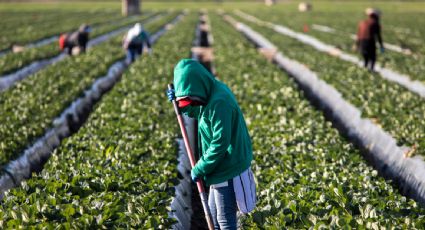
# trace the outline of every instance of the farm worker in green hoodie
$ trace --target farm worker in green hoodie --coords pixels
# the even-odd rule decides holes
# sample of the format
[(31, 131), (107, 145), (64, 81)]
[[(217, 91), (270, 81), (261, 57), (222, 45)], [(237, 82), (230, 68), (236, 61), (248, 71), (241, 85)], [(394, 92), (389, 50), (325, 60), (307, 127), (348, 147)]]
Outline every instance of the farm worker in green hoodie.
[(232, 92), (225, 84), (218, 80), (198, 62), (190, 59), (183, 59), (174, 68), (174, 90), (167, 91), (167, 95), (170, 101), (176, 99), (183, 114), (198, 120), (198, 130), (200, 155), (198, 161), (191, 171), (192, 180), (196, 182), (199, 179), (203, 179), (210, 188), (209, 197), (209, 204), (216, 229), (237, 229), (237, 211), (248, 213), (254, 209), (256, 201), (255, 181), (250, 166), (253, 158), (251, 141), (242, 112)]

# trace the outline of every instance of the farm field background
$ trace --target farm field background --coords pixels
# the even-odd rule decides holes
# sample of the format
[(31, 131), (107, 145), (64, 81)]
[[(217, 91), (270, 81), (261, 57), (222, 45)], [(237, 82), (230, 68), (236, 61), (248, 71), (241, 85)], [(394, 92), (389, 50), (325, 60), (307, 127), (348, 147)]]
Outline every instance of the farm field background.
[[(31, 226), (38, 228), (113, 228), (170, 229), (176, 222), (171, 204), (176, 195), (175, 188), (183, 179), (177, 169), (177, 138), (181, 137), (172, 108), (166, 97), (166, 85), (172, 82), (173, 67), (181, 58), (190, 58), (201, 11), (208, 16), (214, 58), (213, 65), (217, 77), (232, 89), (244, 114), (252, 140), (254, 152), (253, 170), (257, 181), (258, 199), (257, 209), (240, 220), (244, 229), (302, 229), (306, 228), (363, 229), (423, 229), (425, 225), (425, 210), (421, 200), (403, 192), (403, 182), (391, 180), (366, 159), (369, 153), (346, 135), (295, 81), (293, 77), (261, 54), (250, 40), (232, 26), (225, 17), (230, 16), (264, 36), (285, 56), (303, 64), (325, 82), (340, 92), (344, 100), (358, 108), (363, 118), (370, 120), (394, 139), (399, 147), (406, 148), (406, 160), (422, 162), (425, 155), (425, 98), (403, 86), (329, 54), (318, 51), (313, 47), (246, 18), (246, 14), (318, 39), (352, 55), (359, 55), (351, 49), (354, 42), (350, 36), (356, 33), (357, 23), (364, 18), (364, 8), (375, 7), (382, 11), (383, 42), (409, 50), (408, 54), (388, 49), (378, 56), (378, 64), (425, 85), (425, 3), (397, 1), (312, 1), (312, 12), (298, 12), (299, 1), (282, 1), (271, 7), (255, 1), (239, 2), (142, 1), (142, 15), (121, 17), (121, 4), (113, 2), (0, 2), (0, 140), (0, 178), (13, 177), (11, 161), (18, 159), (46, 133), (58, 126), (58, 118), (78, 99), (84, 97), (96, 81), (111, 72), (111, 67), (126, 57), (120, 43), (126, 30), (136, 22), (142, 22), (150, 35), (165, 31), (154, 45), (152, 54), (143, 56), (125, 68), (119, 81), (91, 108), (82, 112), (87, 115), (69, 137), (60, 140), (51, 156), (42, 167), (5, 193), (1, 179), (0, 227), (12, 229)], [(86, 54), (64, 58), (2, 89), (1, 80), (36, 62), (60, 57), (56, 38), (62, 33), (77, 29), (83, 22), (93, 26), (91, 39), (110, 34), (105, 40), (91, 47)], [(12, 52), (13, 44), (25, 47), (23, 52)], [(176, 24), (165, 26), (180, 16)]]

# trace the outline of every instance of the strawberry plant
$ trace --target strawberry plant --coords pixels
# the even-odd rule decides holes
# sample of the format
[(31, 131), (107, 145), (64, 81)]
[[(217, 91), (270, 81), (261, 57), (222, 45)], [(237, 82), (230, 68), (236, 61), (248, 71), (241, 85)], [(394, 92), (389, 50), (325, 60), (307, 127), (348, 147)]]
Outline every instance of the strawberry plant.
[[(51, 126), (54, 119), (78, 97), (88, 89), (97, 78), (103, 76), (111, 65), (118, 60), (124, 58), (124, 52), (121, 47), (122, 36), (120, 35), (88, 51), (88, 54), (71, 57), (61, 62), (55, 64), (20, 82), (10, 89), (2, 93), (0, 99), (0, 165), (4, 164), (20, 155), (20, 154), (25, 147), (32, 143), (46, 131)], [(145, 26), (148, 31), (156, 31), (166, 23), (176, 17), (177, 13), (172, 13), (160, 19)]]
[(215, 63), (219, 78), (231, 87), (244, 113), (253, 142), (255, 161), (253, 168), (257, 181), (259, 202), (255, 211), (243, 220), (246, 229), (284, 229), (329, 228), (333, 229), (398, 228), (421, 228), (425, 222), (425, 210), (421, 208), (413, 201), (402, 196), (372, 168), (366, 164), (359, 151), (341, 137), (331, 123), (327, 122), (321, 112), (314, 109), (305, 98), (291, 78), (259, 54), (245, 38), (221, 19), (219, 15), (212, 15), (211, 20), (214, 39)]
[[(37, 60), (50, 58), (59, 54), (60, 52), (57, 42), (54, 42), (40, 47), (33, 47), (18, 53), (9, 53), (5, 55), (0, 57), (0, 66), (3, 66), (0, 70), (0, 76), (4, 75), (17, 70)], [(100, 25), (95, 27), (91, 33), (89, 37), (93, 38), (120, 28), (126, 26), (128, 26), (138, 21), (146, 19), (153, 14), (148, 13), (139, 17), (135, 17), (119, 21), (118, 23), (109, 23)]]
[(36, 12), (1, 12), (2, 20), (0, 23), (0, 28), (2, 28), (2, 32), (0, 35), (0, 50), (9, 48), (15, 44), (23, 45), (34, 41), (60, 34), (61, 33), (78, 29), (79, 25), (83, 23), (87, 23), (93, 25), (103, 22), (113, 20), (120, 20), (122, 17), (117, 12), (105, 10), (99, 10), (89, 11), (85, 10), (73, 11), (68, 9), (66, 10), (59, 10), (43, 12), (44, 13)]
[[(173, 67), (180, 59), (189, 57), (199, 15), (190, 13), (155, 43), (152, 55), (144, 55), (129, 67), (115, 87), (102, 98), (79, 131), (63, 141), (44, 166), (42, 171), (5, 194), (0, 206), (0, 227), (7, 229), (130, 229), (170, 229), (175, 221), (170, 216), (170, 205), (178, 179), (176, 137), (180, 134), (172, 107), (165, 95), (166, 85), (172, 81)], [(243, 111), (252, 140), (255, 160), (252, 167), (257, 181), (258, 203), (254, 211), (241, 219), (244, 229), (422, 229), (425, 224), (425, 210), (414, 201), (405, 197), (366, 163), (359, 150), (342, 137), (321, 112), (313, 107), (292, 79), (280, 69), (260, 55), (252, 44), (218, 15), (213, 13), (210, 17), (213, 37), (214, 63), (218, 78), (231, 88)], [(105, 74), (109, 66), (125, 56), (121, 46), (121, 34), (90, 50), (86, 54), (69, 58), (53, 65), (22, 81), (0, 95), (0, 166), (15, 158), (53, 125), (53, 120), (100, 77)], [(327, 82), (340, 91), (346, 100), (360, 108), (364, 116), (371, 119), (393, 135), (401, 145), (417, 146), (416, 154), (425, 155), (425, 122), (425, 107), (421, 98), (401, 87), (352, 65), (323, 54), (299, 42), (276, 33), (269, 29), (245, 22), (254, 29), (265, 35), (287, 56), (305, 64)], [(82, 21), (89, 20), (105, 22), (105, 18), (121, 18), (111, 11), (81, 11), (65, 9), (55, 12), (46, 10), (43, 15), (29, 12), (1, 12), (0, 28), (7, 32), (0, 34), (0, 50), (14, 42), (24, 43), (72, 29)], [(317, 3), (312, 14), (293, 13), (289, 7), (257, 8), (248, 12), (258, 17), (289, 26), (297, 30), (303, 30), (304, 20), (332, 26), (339, 30), (349, 27), (362, 16), (355, 14), (364, 4), (346, 10), (348, 20), (339, 20), (337, 3)], [(11, 71), (34, 60), (57, 54), (52, 44), (26, 51), (29, 57), (11, 56), (0, 57), (1, 71)], [(423, 80), (420, 64), (424, 54), (417, 51), (413, 57), (404, 58), (388, 51), (384, 64)], [(390, 42), (395, 42), (401, 28), (411, 28), (413, 19), (395, 19), (391, 21), (391, 32), (384, 30)], [(337, 44), (348, 51), (349, 38), (332, 38), (328, 35), (310, 30), (311, 34), (329, 43)], [(133, 23), (131, 17), (112, 24), (99, 26), (94, 32), (100, 34)], [(151, 34), (178, 14), (172, 13), (145, 26)], [(328, 6), (333, 18), (323, 15), (322, 6)], [(423, 47), (414, 43), (410, 38), (405, 41), (411, 47)], [(19, 22), (19, 17), (23, 17), (20, 30), (12, 31)], [(422, 35), (424, 30), (419, 28), (413, 33)], [(59, 17), (67, 18), (60, 22), (51, 20)]]
[[(393, 42), (399, 46), (411, 49), (413, 52), (412, 56), (387, 50), (384, 54), (378, 55), (378, 62), (385, 67), (393, 69), (407, 75), (412, 79), (421, 81), (425, 84), (425, 76), (424, 72), (425, 60), (425, 55), (422, 38), (419, 34), (425, 35), (425, 28), (416, 28), (416, 26), (425, 23), (424, 19), (418, 15), (415, 18), (416, 12), (406, 12), (400, 13), (392, 12), (389, 14), (383, 14), (382, 19), (383, 41)], [(351, 12), (346, 9), (339, 12), (312, 12), (312, 14), (301, 14), (297, 12), (280, 9), (276, 9), (271, 12), (270, 10), (256, 11), (247, 11), (251, 14), (259, 17), (260, 19), (287, 26), (299, 32), (303, 32), (307, 29), (307, 34), (317, 38), (326, 43), (337, 47), (346, 52), (354, 53), (352, 49), (354, 41), (346, 32), (341, 34), (339, 32), (331, 33), (325, 33), (311, 29), (312, 24), (321, 24), (328, 25), (341, 31), (347, 31), (354, 35), (357, 31), (357, 25), (360, 20), (364, 18), (363, 14), (363, 10), (356, 12)], [(418, 37), (411, 35), (400, 37), (398, 31), (391, 29), (395, 27), (410, 28), (418, 33)], [(335, 20), (335, 18), (344, 18), (344, 20)]]
[(269, 40), (275, 44), (283, 54), (304, 64), (314, 71), (318, 73), (318, 76), (336, 88), (343, 96), (348, 101), (360, 109), (364, 116), (373, 120), (385, 130), (398, 140), (398, 144), (405, 145), (410, 147), (417, 146), (416, 154), (425, 156), (425, 121), (425, 103), (421, 97), (394, 83), (385, 80), (375, 74), (372, 74), (363, 69), (333, 57), (321, 53), (313, 48), (293, 39), (281, 35), (268, 28), (262, 27), (246, 21), (242, 21), (269, 38)]
[(114, 88), (105, 96), (80, 131), (65, 141), (48, 162), (42, 173), (23, 183), (22, 188), (12, 190), (6, 195), (0, 208), (0, 224), (6, 227), (15, 228), (32, 226), (38, 228), (121, 228), (152, 229), (169, 229), (174, 221), (168, 217), (168, 207), (174, 194), (173, 187), (177, 184), (176, 136), (178, 129), (172, 107), (165, 95), (165, 87), (171, 80), (173, 66), (179, 59), (189, 57), (198, 16), (192, 13), (164, 35), (155, 46), (153, 56), (144, 56), (131, 66)]

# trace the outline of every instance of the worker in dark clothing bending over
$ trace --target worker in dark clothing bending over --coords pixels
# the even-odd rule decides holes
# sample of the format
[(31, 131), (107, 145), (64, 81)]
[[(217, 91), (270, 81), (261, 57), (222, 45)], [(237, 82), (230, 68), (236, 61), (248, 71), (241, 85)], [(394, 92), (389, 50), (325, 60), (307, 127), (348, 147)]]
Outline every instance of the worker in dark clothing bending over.
[(144, 30), (144, 28), (140, 23), (136, 23), (128, 32), (124, 37), (123, 42), (123, 47), (126, 51), (127, 52), (126, 59), (126, 64), (130, 64), (135, 61), (135, 59), (143, 53), (144, 44), (146, 44), (148, 51), (149, 55), (152, 52), (149, 33), (148, 32)]
[(384, 48), (381, 33), (381, 27), (379, 21), (379, 12), (374, 9), (369, 8), (365, 10), (368, 17), (366, 20), (360, 22), (358, 26), (357, 37), (357, 47), (359, 48), (362, 55), (364, 59), (364, 64), (365, 68), (370, 68), (368, 69), (373, 72), (376, 59), (376, 38), (380, 45), (380, 49), (382, 54), (384, 52)]
[(72, 56), (74, 47), (77, 47), (78, 49), (77, 53), (84, 53), (86, 49), (88, 41), (89, 41), (89, 34), (91, 31), (91, 27), (85, 24), (84, 24), (80, 26), (79, 30), (74, 32), (70, 34), (65, 34), (61, 35), (59, 39), (59, 43), (61, 50), (65, 50), (70, 56), (71, 54)]

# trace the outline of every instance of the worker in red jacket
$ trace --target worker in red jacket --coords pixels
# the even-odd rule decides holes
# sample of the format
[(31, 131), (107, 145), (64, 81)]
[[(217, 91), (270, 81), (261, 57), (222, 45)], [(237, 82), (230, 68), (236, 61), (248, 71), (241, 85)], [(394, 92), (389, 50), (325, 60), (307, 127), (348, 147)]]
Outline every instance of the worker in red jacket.
[(376, 59), (376, 41), (377, 39), (380, 45), (380, 49), (383, 54), (384, 48), (381, 33), (381, 27), (379, 21), (379, 11), (369, 8), (365, 10), (368, 17), (367, 19), (362, 21), (358, 24), (357, 39), (357, 47), (359, 48), (362, 55), (364, 59), (364, 64), (365, 68), (369, 68), (370, 71), (373, 71)]
[(60, 49), (65, 51), (66, 52), (70, 55), (72, 55), (74, 47), (78, 47), (78, 53), (84, 53), (86, 49), (88, 41), (89, 41), (89, 34), (91, 31), (91, 27), (85, 24), (84, 24), (80, 26), (79, 30), (69, 34), (65, 34), (61, 35), (59, 39), (59, 43)]

